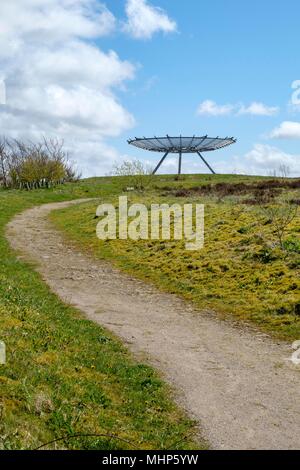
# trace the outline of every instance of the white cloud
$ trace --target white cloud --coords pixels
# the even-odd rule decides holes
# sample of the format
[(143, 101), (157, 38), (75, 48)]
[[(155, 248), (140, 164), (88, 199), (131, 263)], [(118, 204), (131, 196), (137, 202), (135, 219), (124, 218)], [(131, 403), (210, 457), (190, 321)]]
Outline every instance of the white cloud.
[(129, 157), (126, 155), (122, 155), (113, 147), (109, 145), (93, 136), (93, 138), (89, 135), (79, 141), (74, 149), (71, 143), (70, 147), (66, 147), (72, 154), (75, 162), (79, 162), (85, 154), (84, 171), (83, 176), (103, 176), (109, 174), (114, 163), (123, 161)]
[(124, 30), (129, 33), (133, 37), (139, 39), (150, 39), (155, 33), (160, 32), (168, 33), (176, 31), (177, 26), (175, 21), (169, 18), (169, 16), (160, 8), (151, 5), (145, 0), (126, 0), (126, 8), (127, 20), (124, 26)]
[(236, 116), (241, 115), (270, 116), (276, 115), (279, 111), (279, 107), (271, 107), (259, 102), (254, 102), (247, 106), (242, 103), (236, 104), (232, 104), (218, 105), (215, 101), (207, 100), (202, 102), (199, 106), (197, 110), (197, 115), (217, 116), (234, 115)]
[(57, 81), (65, 87), (70, 87), (75, 83), (104, 90), (108, 90), (109, 88), (121, 86), (124, 81), (134, 77), (135, 69), (133, 65), (126, 61), (121, 61), (116, 53), (112, 51), (105, 53), (98, 48), (85, 42), (76, 40), (72, 40), (65, 43), (58, 47), (46, 48), (48, 47), (35, 47), (30, 52), (30, 58), (26, 57), (26, 61), (22, 60), (22, 69), (23, 81), (33, 84), (56, 83)]
[(221, 116), (228, 115), (232, 114), (234, 110), (234, 106), (229, 104), (225, 105), (219, 105), (215, 102), (211, 100), (206, 100), (200, 104), (197, 110), (197, 114), (200, 115), (217, 116)]
[(280, 126), (274, 129), (273, 130), (270, 135), (271, 138), (280, 139), (300, 139), (300, 122), (285, 121), (280, 124)]
[(259, 102), (253, 102), (247, 107), (243, 105), (241, 105), (240, 110), (239, 108), (238, 114), (246, 114), (260, 116), (273, 116), (279, 113), (279, 108), (277, 107), (271, 107)]
[(295, 169), (296, 166), (300, 171), (300, 156), (297, 156), (286, 153), (279, 149), (275, 147), (267, 145), (260, 144), (256, 144), (251, 151), (246, 154), (245, 158), (250, 164), (254, 165), (258, 168), (269, 170), (273, 170), (274, 168), (278, 167), (282, 164), (286, 165), (291, 166)]
[(12, 0), (9, 2), (1, 2), (0, 9), (0, 14), (1, 46), (0, 52), (3, 54), (7, 45), (11, 46), (6, 52), (9, 56), (20, 49), (25, 42), (42, 43), (46, 44), (50, 41), (58, 44), (65, 40), (72, 38), (96, 38), (112, 32), (115, 27), (116, 21), (112, 13), (107, 10), (107, 8), (96, 0), (22, 0), (21, 2), (17, 0)]
[(117, 91), (124, 88), (126, 81), (134, 78), (135, 66), (127, 61), (122, 61), (114, 51), (106, 53), (89, 41), (110, 33), (115, 28), (115, 18), (105, 7), (95, 0), (16, 0), (0, 3), (0, 26), (1, 34), (0, 57), (0, 69), (5, 79), (7, 96), (6, 106), (0, 106), (0, 125), (1, 133), (15, 137), (30, 138), (38, 138), (42, 135), (57, 136), (65, 139), (66, 144), (75, 157), (86, 176), (92, 167), (103, 173), (102, 164), (106, 159), (117, 158), (116, 152), (105, 144), (105, 138), (118, 135), (134, 125), (134, 118), (119, 102)]
[(283, 165), (289, 169), (289, 176), (300, 176), (300, 155), (290, 154), (270, 145), (255, 144), (252, 149), (243, 156), (235, 156), (230, 159), (230, 161), (220, 162), (216, 165), (218, 171), (227, 173), (229, 172), (233, 172), (241, 174), (258, 175), (271, 175), (275, 172), (280, 175), (280, 169)]

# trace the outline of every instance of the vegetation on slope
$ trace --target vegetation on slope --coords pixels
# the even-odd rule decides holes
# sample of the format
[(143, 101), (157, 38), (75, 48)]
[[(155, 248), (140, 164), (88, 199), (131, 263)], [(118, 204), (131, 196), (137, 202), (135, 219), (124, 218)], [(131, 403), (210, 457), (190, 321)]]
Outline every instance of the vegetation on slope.
[(44, 448), (85, 449), (129, 449), (134, 447), (148, 449), (186, 449), (203, 447), (193, 439), (195, 431), (194, 424), (183, 415), (170, 399), (170, 392), (151, 367), (136, 362), (116, 338), (99, 326), (83, 318), (78, 311), (63, 303), (52, 293), (28, 264), (17, 260), (15, 254), (9, 247), (5, 237), (5, 225), (15, 214), (37, 204), (86, 197), (109, 197), (120, 192), (119, 183), (108, 179), (90, 179), (89, 181), (59, 186), (55, 189), (47, 189), (32, 191), (0, 191), (0, 340), (5, 341), (7, 349), (7, 364), (0, 366), (0, 449), (32, 449), (64, 436), (98, 434), (103, 436), (67, 438)]
[[(153, 203), (205, 203), (205, 247), (199, 251), (185, 251), (184, 241), (119, 240), (101, 241), (96, 238), (96, 226), (98, 221), (95, 217), (96, 203), (52, 213), (52, 220), (81, 248), (85, 248), (98, 257), (113, 261), (117, 266), (154, 283), (161, 288), (181, 295), (196, 304), (200, 309), (213, 310), (222, 315), (254, 323), (267, 332), (286, 339), (300, 339), (300, 217), (295, 213), (299, 203), (300, 181), (296, 180), (237, 176), (223, 176), (198, 175), (184, 177), (179, 182), (170, 177), (158, 176), (154, 179), (152, 189), (144, 193), (128, 192), (129, 203), (142, 202), (149, 206)], [(285, 226), (280, 240), (278, 227), (280, 223)], [(117, 197), (102, 199), (117, 204)], [(126, 189), (126, 179), (120, 178), (120, 184)]]

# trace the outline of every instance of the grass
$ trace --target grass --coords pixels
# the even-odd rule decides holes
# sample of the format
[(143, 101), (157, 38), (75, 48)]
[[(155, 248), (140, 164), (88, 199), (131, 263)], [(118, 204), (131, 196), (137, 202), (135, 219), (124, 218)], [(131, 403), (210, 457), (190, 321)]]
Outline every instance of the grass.
[[(77, 310), (63, 303), (51, 292), (31, 266), (18, 260), (5, 239), (5, 224), (16, 214), (34, 205), (85, 197), (99, 197), (105, 199), (119, 193), (121, 181), (99, 178), (57, 188), (32, 191), (0, 191), (0, 266), (0, 340), (5, 341), (7, 349), (7, 365), (0, 365), (0, 449), (33, 449), (63, 436), (101, 434), (106, 436), (66, 438), (44, 448), (83, 449), (128, 449), (136, 447), (140, 449), (183, 449), (206, 448), (206, 444), (195, 436), (195, 426), (174, 403), (169, 389), (151, 367), (136, 362), (118, 339), (101, 327), (83, 318)], [(71, 212), (69, 221), (66, 225), (71, 228), (73, 218)]]
[[(288, 227), (283, 250), (278, 246), (273, 225), (263, 214), (260, 206), (255, 203), (262, 197), (270, 197), (269, 204), (276, 206), (284, 196), (299, 201), (299, 185), (297, 181), (279, 179), (275, 184), (272, 178), (219, 175), (189, 175), (176, 182), (172, 177), (158, 176), (154, 179), (152, 189), (148, 189), (144, 194), (128, 193), (129, 203), (142, 202), (149, 206), (153, 203), (177, 203), (196, 202), (205, 204), (205, 247), (200, 251), (189, 252), (185, 250), (184, 241), (119, 240), (101, 241), (96, 238), (95, 230), (98, 221), (95, 217), (96, 203), (54, 212), (51, 217), (55, 224), (81, 249), (85, 249), (99, 258), (110, 260), (120, 268), (153, 283), (164, 290), (178, 294), (194, 303), (199, 309), (212, 310), (222, 316), (252, 323), (264, 331), (282, 339), (292, 340), (300, 338), (300, 223), (299, 214)], [(117, 204), (117, 198), (113, 195), (103, 200)], [(126, 181), (119, 180), (121, 185), (126, 186)]]

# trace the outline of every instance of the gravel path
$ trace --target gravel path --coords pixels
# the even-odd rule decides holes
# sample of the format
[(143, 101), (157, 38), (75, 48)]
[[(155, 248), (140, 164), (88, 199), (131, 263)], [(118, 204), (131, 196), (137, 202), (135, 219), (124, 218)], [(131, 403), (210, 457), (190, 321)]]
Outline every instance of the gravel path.
[(89, 318), (103, 325), (120, 337), (137, 357), (154, 365), (174, 388), (178, 403), (186, 409), (189, 415), (197, 420), (204, 435), (215, 449), (300, 449), (300, 368), (286, 359), (292, 355), (291, 345), (274, 341), (267, 336), (252, 329), (218, 319), (215, 315), (197, 311), (190, 305), (174, 295), (164, 294), (153, 287), (118, 271), (108, 263), (94, 260), (68, 246), (60, 233), (53, 228), (46, 216), (54, 209), (67, 207), (80, 201), (70, 202), (49, 204), (28, 210), (14, 218), (8, 226), (7, 235), (11, 244), (19, 253), (22, 259), (34, 261), (37, 269), (54, 292), (67, 302), (77, 307)]

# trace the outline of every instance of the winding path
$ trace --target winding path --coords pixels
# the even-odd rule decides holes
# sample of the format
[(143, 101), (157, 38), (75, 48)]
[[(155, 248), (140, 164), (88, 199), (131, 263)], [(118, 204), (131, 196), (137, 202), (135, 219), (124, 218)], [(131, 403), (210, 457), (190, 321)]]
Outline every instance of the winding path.
[(206, 312), (195, 311), (192, 306), (173, 295), (162, 293), (153, 287), (120, 272), (108, 263), (92, 259), (68, 246), (59, 232), (53, 228), (46, 216), (53, 210), (84, 201), (76, 201), (48, 204), (28, 210), (14, 218), (8, 225), (7, 235), (13, 248), (17, 250), (22, 259), (35, 262), (36, 268), (53, 291), (65, 301), (79, 308), (87, 317), (109, 329), (123, 340), (139, 359), (147, 361), (156, 367), (175, 390), (177, 402), (194, 418), (200, 423), (200, 428), (213, 447), (219, 449), (300, 449), (300, 369), (287, 360), (292, 352), (290, 345), (273, 341), (269, 337), (250, 328), (223, 321)]

